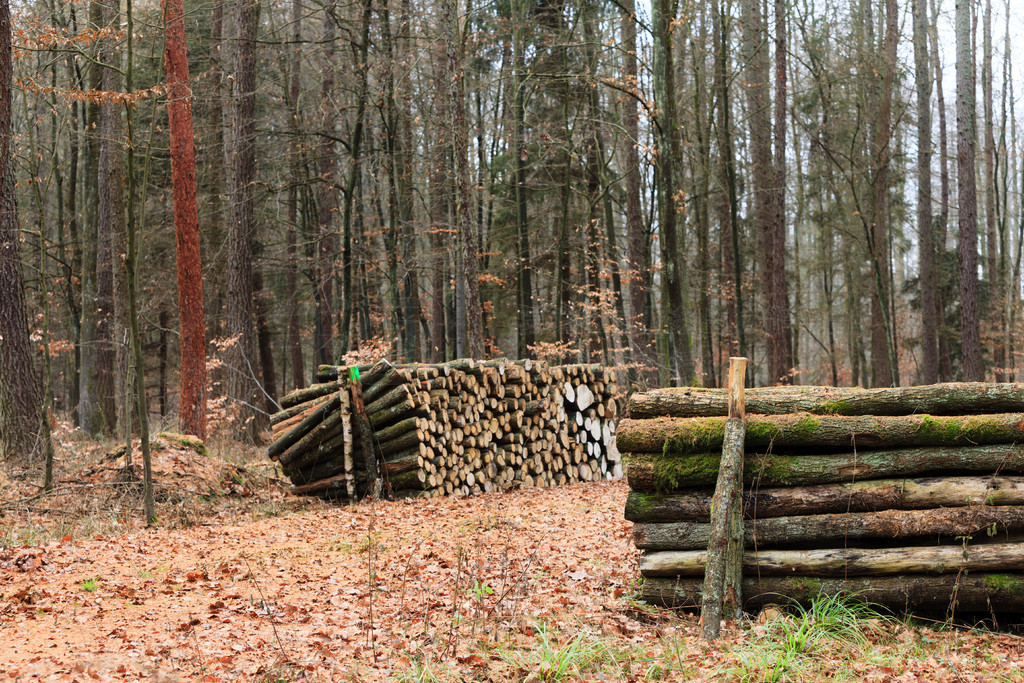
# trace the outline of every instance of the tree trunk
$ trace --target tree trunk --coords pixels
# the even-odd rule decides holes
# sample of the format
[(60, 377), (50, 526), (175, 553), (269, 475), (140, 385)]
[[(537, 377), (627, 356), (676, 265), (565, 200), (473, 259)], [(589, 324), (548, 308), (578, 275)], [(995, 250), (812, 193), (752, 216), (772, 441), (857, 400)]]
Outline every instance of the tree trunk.
[(1004, 340), (1004, 332), (1001, 260), (1000, 255), (1002, 245), (997, 232), (998, 193), (996, 186), (996, 150), (993, 130), (994, 126), (991, 7), (991, 0), (986, 0), (983, 16), (982, 83), (984, 122), (984, 149), (985, 167), (984, 171), (987, 254), (986, 274), (988, 281), (989, 294), (987, 324), (991, 338), (995, 379), (998, 383), (1005, 381), (1006, 351)]
[(335, 85), (334, 62), (335, 27), (335, 4), (328, 4), (324, 9), (321, 41), (324, 47), (320, 101), (321, 112), (320, 131), (317, 153), (319, 182), (317, 188), (318, 226), (315, 299), (316, 303), (317, 358), (319, 363), (335, 363), (334, 304), (335, 258), (337, 250), (334, 220), (336, 212), (336, 178), (337, 162), (334, 150), (335, 111), (337, 106), (333, 100), (333, 92)]
[[(1002, 444), (989, 446), (910, 448), (880, 451), (867, 450), (853, 453), (814, 455), (749, 454), (745, 466), (745, 480), (754, 486), (819, 484), (901, 476), (915, 476), (930, 472), (1024, 473), (1024, 446)], [(632, 490), (666, 492), (694, 486), (708, 486), (714, 483), (720, 457), (715, 453), (684, 455), (669, 457), (658, 454), (625, 454), (629, 484)]]
[[(302, 159), (298, 144), (294, 143), (291, 150), (290, 165), (290, 180), (287, 195), (285, 298), (287, 309), (287, 340), (292, 376), (292, 389), (302, 389), (306, 384), (301, 338), (297, 281), (298, 267), (297, 242), (299, 185), (302, 181)], [(291, 20), (292, 24), (292, 40), (295, 45), (288, 73), (287, 96), (292, 134), (297, 141), (302, 128), (299, 115), (299, 101), (301, 77), (302, 51), (300, 47), (302, 43), (301, 23), (303, 8), (300, 0), (293, 0)]]
[(11, 12), (8, 0), (0, 0), (0, 460), (9, 459), (27, 460), (37, 453), (40, 446), (40, 385), (32, 363), (20, 257), (17, 209), (14, 192), (12, 136), (12, 85), (13, 77)]
[[(125, 253), (116, 247), (123, 236), (123, 171), (122, 150), (123, 134), (121, 106), (109, 100), (100, 104), (99, 121), (99, 148), (97, 184), (98, 190), (96, 271), (97, 275), (96, 306), (98, 310), (96, 353), (96, 391), (101, 417), (101, 430), (107, 434), (113, 434), (118, 424), (118, 407), (124, 407), (124, 401), (127, 396), (126, 385), (118, 382), (118, 351), (116, 331), (116, 314), (123, 311), (123, 300), (119, 302), (115, 292), (115, 271), (120, 272), (120, 267), (115, 267), (114, 255)], [(104, 66), (99, 81), (101, 89), (108, 92), (121, 92), (123, 88), (118, 72)], [(100, 60), (107, 64), (120, 64), (120, 56), (108, 40), (101, 41)], [(102, 6), (102, 21), (104, 26), (120, 27), (120, 15), (118, 7)], [(121, 418), (129, 417), (122, 413)]]
[[(432, 254), (431, 275), (431, 337), (428, 344), (432, 362), (442, 362), (446, 359), (448, 342), (445, 309), (445, 299), (449, 288), (447, 236), (451, 221), (449, 203), (448, 145), (446, 139), (448, 115), (447, 108), (447, 94), (436, 88), (433, 93), (433, 104), (438, 119), (434, 124), (432, 131), (433, 138), (429, 181), (430, 205), (430, 227)], [(433, 72), (437, 81), (442, 82), (445, 70), (443, 50), (436, 46), (431, 52)]]
[(176, 244), (180, 339), (180, 366), (181, 386), (179, 404), (179, 424), (182, 432), (206, 439), (206, 378), (205, 321), (196, 190), (196, 173), (192, 110), (192, 96), (188, 64), (183, 0), (164, 0), (165, 40), (164, 64), (168, 88), (168, 106)]
[[(342, 287), (343, 309), (339, 333), (343, 350), (348, 351), (354, 348), (352, 326), (355, 309), (355, 296), (352, 285), (352, 272), (356, 262), (353, 256), (353, 224), (360, 225), (362, 221), (352, 214), (356, 211), (362, 216), (361, 202), (356, 203), (356, 196), (361, 193), (361, 152), (366, 113), (368, 86), (368, 71), (369, 31), (372, 15), (372, 0), (363, 0), (359, 43), (352, 43), (359, 86), (356, 108), (356, 115), (349, 147), (351, 161), (344, 199), (343, 219), (342, 272)], [(369, 334), (362, 334), (363, 338), (368, 338)]]
[(886, 18), (884, 66), (885, 70), (874, 127), (872, 154), (875, 169), (872, 187), (871, 224), (868, 231), (872, 273), (874, 284), (871, 301), (872, 319), (871, 327), (872, 349), (872, 386), (899, 386), (899, 376), (895, 322), (891, 305), (891, 292), (893, 284), (890, 275), (891, 262), (888, 199), (891, 150), (891, 117), (893, 84), (897, 67), (898, 22), (896, 0), (886, 0)]
[[(772, 215), (765, 226), (766, 232), (763, 237), (765, 249), (764, 274), (767, 298), (767, 325), (769, 356), (769, 379), (771, 384), (793, 384), (794, 361), (786, 268), (786, 214), (785, 210), (786, 166), (788, 162), (786, 151), (787, 71), (786, 0), (774, 0), (775, 26), (775, 90), (774, 113), (774, 154), (770, 157), (774, 162), (774, 180), (770, 186), (762, 186), (762, 190), (769, 191)], [(765, 66), (762, 71), (767, 72), (767, 48), (762, 47)], [(764, 86), (764, 99), (767, 104), (767, 82)]]
[(968, 0), (956, 0), (956, 43), (958, 151), (957, 176), (958, 191), (959, 261), (960, 268), (959, 277), (961, 340), (963, 364), (963, 380), (968, 381), (980, 381), (984, 379), (984, 370), (982, 361), (978, 301), (977, 254), (977, 220), (975, 166), (975, 147), (977, 135), (975, 121), (975, 85), (972, 17), (972, 3)]
[(516, 210), (516, 230), (518, 259), (516, 263), (517, 293), (518, 339), (517, 349), (519, 358), (531, 357), (529, 348), (535, 343), (532, 271), (527, 204), (526, 175), (527, 152), (524, 133), (525, 123), (525, 92), (527, 76), (525, 62), (525, 42), (523, 34), (527, 27), (526, 4), (523, 0), (512, 0), (513, 86), (513, 153), (515, 157), (515, 182), (514, 195)]
[(919, 244), (921, 315), (921, 360), (919, 368), (919, 376), (921, 384), (935, 384), (939, 376), (938, 335), (941, 325), (937, 296), (936, 255), (932, 209), (931, 161), (932, 157), (932, 127), (931, 108), (932, 76), (929, 60), (927, 31), (929, 18), (925, 0), (913, 0), (913, 35), (917, 100), (917, 228)]
[(725, 300), (729, 354), (733, 356), (744, 356), (745, 343), (743, 325), (743, 299), (741, 287), (741, 277), (737, 185), (731, 126), (731, 109), (728, 80), (729, 56), (729, 25), (730, 17), (720, 1), (715, 4), (714, 20), (717, 26), (715, 84), (717, 96), (717, 138), (720, 157), (718, 168), (720, 191), (719, 209), (720, 239), (722, 258), (721, 272), (725, 290), (722, 295)]
[[(885, 510), (865, 512), (845, 512), (747, 520), (744, 526), (745, 544), (749, 547), (773, 547), (791, 545), (832, 543), (837, 544), (919, 538), (951, 543), (963, 538), (976, 536), (982, 542), (987, 537), (1014, 535), (1024, 530), (1024, 506), (969, 506), (968, 507), (913, 510)], [(710, 535), (710, 524), (698, 522), (677, 521), (660, 523), (638, 523), (633, 526), (634, 543), (639, 550), (694, 550), (706, 548)]]
[[(641, 143), (639, 132), (637, 105), (637, 97), (630, 96), (625, 99), (623, 117), (626, 184), (626, 235), (629, 266), (629, 301), (630, 317), (627, 324), (632, 362), (652, 367), (655, 362), (651, 347), (650, 330), (652, 326), (648, 316), (648, 292), (650, 285), (650, 248), (648, 236), (643, 221), (641, 206), (641, 172), (638, 148)], [(638, 98), (641, 92), (637, 74), (636, 10), (634, 0), (625, 0), (621, 6), (623, 11), (622, 26), (624, 57), (624, 75), (627, 86)]]
[(677, 384), (685, 386), (691, 384), (695, 374), (684, 301), (685, 259), (677, 228), (675, 155), (672, 148), (676, 127), (674, 73), (672, 62), (672, 29), (674, 17), (670, 16), (668, 0), (654, 0), (651, 6), (653, 53), (653, 75), (656, 107), (660, 113), (656, 120), (657, 178), (660, 239), (664, 285), (667, 289), (668, 323), (672, 344), (672, 354), (669, 365)]
[(234, 402), (240, 434), (253, 440), (263, 424), (254, 407), (257, 398), (256, 375), (257, 363), (253, 295), (253, 266), (255, 154), (255, 49), (258, 28), (259, 0), (237, 0), (235, 37), (233, 101), (227, 164), (227, 185), (229, 200), (227, 279), (227, 313), (228, 333), (236, 340), (227, 353), (228, 395)]
[[(1024, 505), (1024, 477), (931, 477), (911, 479), (885, 479), (839, 484), (763, 489), (747, 492), (744, 498), (744, 515), (748, 519), (889, 509), (924, 509), (942, 507), (968, 507), (976, 505)], [(625, 518), (634, 522), (677, 522), (682, 521), (705, 522), (709, 520), (712, 500), (707, 490), (696, 489), (685, 493), (671, 494), (649, 494), (633, 491), (626, 499)]]
[[(85, 194), (84, 230), (82, 236), (81, 304), (82, 312), (80, 391), (78, 396), (79, 414), (79, 425), (86, 433), (97, 435), (105, 429), (99, 391), (99, 361), (100, 357), (99, 340), (99, 322), (101, 318), (98, 295), (98, 211), (99, 183), (92, 180), (99, 177), (99, 129), (100, 110), (98, 102), (90, 102), (85, 105), (85, 139), (86, 143), (85, 176), (87, 182), (83, 183)], [(102, 69), (98, 58), (88, 66), (87, 87), (91, 90), (100, 90)], [(102, 26), (102, 9), (98, 0), (92, 0), (89, 5), (88, 20), (91, 25)]]
[(450, 130), (455, 168), (456, 223), (462, 259), (466, 336), (466, 355), (472, 358), (483, 358), (484, 352), (481, 304), (479, 290), (476, 242), (470, 214), (472, 199), (468, 154), (468, 135), (463, 86), (464, 65), (461, 50), (461, 37), (456, 0), (441, 0), (444, 17), (443, 22), (445, 34), (449, 113), (452, 124)]
[[(771, 145), (772, 126), (770, 108), (769, 85), (770, 81), (767, 33), (764, 29), (761, 3), (756, 0), (746, 0), (743, 4), (744, 34), (744, 55), (746, 59), (746, 85), (754, 200), (753, 219), (764, 260), (762, 278), (765, 288), (768, 376), (769, 384), (791, 384), (792, 352), (785, 286), (777, 288), (779, 281), (785, 282), (784, 226), (777, 226), (776, 202), (778, 197), (774, 188), (776, 180)], [(779, 241), (782, 237), (782, 251)]]
[[(957, 415), (978, 413), (1024, 412), (1024, 384), (951, 383), (931, 386), (868, 389), (825, 387), (802, 387), (790, 389), (759, 388), (746, 390), (747, 412), (763, 414), (785, 414), (804, 412), (827, 415), (903, 415), (920, 414)], [(668, 416), (689, 417), (727, 415), (727, 395), (724, 391), (695, 388), (666, 388), (632, 395), (629, 400), (629, 416), (634, 419)]]
[[(950, 185), (947, 146), (946, 110), (944, 96), (942, 63), (940, 57), (941, 50), (938, 39), (937, 21), (932, 20), (929, 25), (929, 31), (933, 70), (936, 82), (936, 109), (938, 113), (939, 133), (939, 153), (940, 183), (939, 215), (935, 217), (934, 240), (936, 253), (941, 256), (946, 255), (946, 240), (948, 225)], [(950, 349), (954, 342), (953, 335), (946, 323), (945, 307), (941, 297), (936, 296), (935, 315), (939, 325), (938, 343), (939, 351), (939, 381), (950, 381), (954, 379)], [(937, 276), (940, 283), (946, 278), (952, 279), (954, 275), (941, 266), (941, 260), (937, 269)], [(938, 17), (935, 0), (931, 0), (931, 17)]]

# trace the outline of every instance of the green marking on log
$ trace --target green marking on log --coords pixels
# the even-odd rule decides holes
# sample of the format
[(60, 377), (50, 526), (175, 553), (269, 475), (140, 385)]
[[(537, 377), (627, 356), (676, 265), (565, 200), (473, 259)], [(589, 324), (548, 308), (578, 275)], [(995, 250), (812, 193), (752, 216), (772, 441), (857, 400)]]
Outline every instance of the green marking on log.
[(986, 574), (984, 577), (984, 582), (987, 588), (991, 590), (1004, 592), (1017, 595), (1024, 594), (1024, 579), (1017, 575), (1005, 574)]
[(835, 401), (823, 401), (820, 405), (813, 408), (810, 412), (820, 415), (836, 415), (847, 416), (854, 415), (856, 411), (847, 400), (837, 400)]
[(350, 366), (350, 379), (356, 381), (360, 380), (360, 374), (358, 366)]

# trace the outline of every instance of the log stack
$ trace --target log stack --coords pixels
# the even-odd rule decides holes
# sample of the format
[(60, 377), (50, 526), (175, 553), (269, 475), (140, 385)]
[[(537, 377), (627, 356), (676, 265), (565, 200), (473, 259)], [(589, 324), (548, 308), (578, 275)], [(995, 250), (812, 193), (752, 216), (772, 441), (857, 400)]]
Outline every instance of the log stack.
[[(957, 383), (899, 389), (773, 388), (747, 390), (743, 504), (744, 542), (742, 593), (746, 610), (790, 598), (806, 603), (820, 593), (855, 592), (861, 599), (897, 610), (1024, 612), (1024, 435), (1024, 384)], [(657, 390), (629, 398), (629, 418), (620, 422), (617, 437), (631, 487), (625, 511), (641, 554), (642, 598), (650, 603), (679, 607), (699, 607), (710, 529), (709, 522), (726, 418), (727, 397), (724, 391), (683, 388)]]
[(614, 370), (598, 365), (549, 366), (542, 362), (464, 359), (436, 365), (393, 365), (385, 361), (358, 368), (359, 380), (353, 379), (352, 367), (320, 365), (314, 386), (288, 394), (281, 401), (282, 410), (270, 418), (275, 439), (267, 451), (293, 483), (293, 493), (358, 498), (368, 493), (379, 473), (382, 484), (395, 496), (466, 495), (513, 486), (549, 486), (623, 476), (614, 439), (620, 394)]

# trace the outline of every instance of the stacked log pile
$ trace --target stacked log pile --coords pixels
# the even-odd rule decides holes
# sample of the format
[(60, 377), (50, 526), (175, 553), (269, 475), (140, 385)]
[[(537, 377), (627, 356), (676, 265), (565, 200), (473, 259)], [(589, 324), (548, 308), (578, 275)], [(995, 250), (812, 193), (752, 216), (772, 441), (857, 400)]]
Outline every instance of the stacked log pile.
[[(900, 389), (840, 389), (817, 387), (754, 389), (746, 391), (747, 422), (744, 461), (742, 595), (747, 610), (791, 598), (806, 603), (818, 594), (845, 591), (896, 610), (1024, 611), (1024, 448), (1024, 384), (957, 383)], [(727, 400), (724, 390), (663, 389), (630, 397), (629, 418), (620, 423), (617, 437), (631, 490), (626, 503), (626, 518), (634, 523), (634, 542), (641, 551), (642, 599), (668, 606), (699, 607), (709, 537), (712, 500), (721, 457)]]
[(385, 489), (398, 496), (466, 495), (513, 486), (549, 486), (623, 476), (614, 440), (619, 391), (614, 370), (597, 365), (549, 366), (541, 362), (479, 361), (464, 359), (436, 365), (391, 365), (385, 361), (358, 368), (359, 380), (354, 380), (351, 367), (320, 366), (313, 386), (285, 396), (281, 401), (282, 411), (270, 418), (275, 439), (267, 454), (278, 461), (294, 485), (293, 493), (359, 498), (369, 492), (378, 478)]

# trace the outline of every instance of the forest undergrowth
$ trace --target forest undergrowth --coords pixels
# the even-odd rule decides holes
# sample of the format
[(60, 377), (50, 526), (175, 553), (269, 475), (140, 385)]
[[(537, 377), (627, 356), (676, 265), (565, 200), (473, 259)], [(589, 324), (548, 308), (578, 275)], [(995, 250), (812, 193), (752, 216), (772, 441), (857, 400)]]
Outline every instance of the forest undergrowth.
[(522, 489), (472, 497), (338, 505), (287, 495), (285, 483), (261, 451), (226, 440), (202, 444), (166, 431), (153, 438), (159, 524), (144, 528), (136, 463), (126, 467), (125, 446), (86, 439), (62, 427), (55, 490), (44, 494), (33, 471), (5, 471), (0, 506), (0, 676), (12, 679), (104, 680), (421, 681), (717, 680), (726, 681), (1023, 681), (1024, 644), (1012, 619), (1003, 619), (997, 631), (962, 618), (944, 622), (880, 615), (848, 598), (818, 601), (808, 608), (772, 607), (726, 628), (722, 639), (710, 646), (700, 640), (698, 616), (652, 607), (637, 601), (637, 555), (622, 511), (628, 487), (621, 480), (550, 489)]

